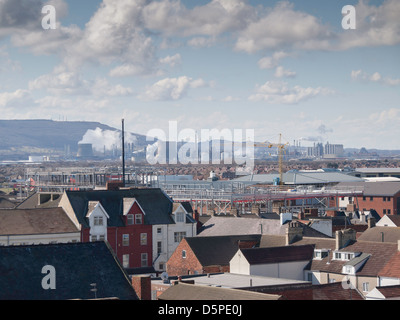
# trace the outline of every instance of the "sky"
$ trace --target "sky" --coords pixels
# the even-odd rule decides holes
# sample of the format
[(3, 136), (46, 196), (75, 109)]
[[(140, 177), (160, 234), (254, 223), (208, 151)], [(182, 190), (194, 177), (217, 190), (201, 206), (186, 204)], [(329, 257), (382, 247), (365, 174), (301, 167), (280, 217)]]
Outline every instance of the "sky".
[[(168, 135), (169, 124), (176, 120), (179, 131), (189, 128), (197, 131), (203, 129), (254, 130), (255, 140), (277, 142), (280, 134), (284, 142), (309, 146), (316, 142), (342, 144), (347, 148), (400, 149), (400, 0), (365, 1), (342, 0), (332, 1), (308, 0), (285, 1), (233, 0), (117, 0), (50, 0), (0, 0), (0, 110), (2, 119), (50, 119), (60, 121), (97, 121), (119, 129), (123, 118), (126, 131), (143, 134), (155, 129), (162, 130)], [(353, 5), (355, 15), (341, 14), (345, 5)], [(355, 30), (343, 28), (342, 21), (351, 22), (355, 16)], [(41, 11), (47, 4), (55, 8), (55, 16), (50, 16), (50, 11)], [(55, 22), (54, 28), (44, 28), (43, 23)]]

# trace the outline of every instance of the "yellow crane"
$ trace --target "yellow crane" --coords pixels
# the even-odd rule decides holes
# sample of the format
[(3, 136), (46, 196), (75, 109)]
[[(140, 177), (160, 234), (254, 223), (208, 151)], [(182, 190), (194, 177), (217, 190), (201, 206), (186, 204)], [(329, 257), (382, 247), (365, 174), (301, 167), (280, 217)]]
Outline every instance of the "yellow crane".
[(280, 177), (279, 184), (282, 185), (283, 183), (282, 177), (283, 173), (283, 156), (284, 148), (290, 143), (282, 143), (282, 134), (279, 134), (279, 143), (271, 143), (267, 141), (259, 143), (255, 143), (254, 146), (255, 147), (264, 147), (269, 148), (276, 147), (278, 150), (279, 172), (279, 179)]

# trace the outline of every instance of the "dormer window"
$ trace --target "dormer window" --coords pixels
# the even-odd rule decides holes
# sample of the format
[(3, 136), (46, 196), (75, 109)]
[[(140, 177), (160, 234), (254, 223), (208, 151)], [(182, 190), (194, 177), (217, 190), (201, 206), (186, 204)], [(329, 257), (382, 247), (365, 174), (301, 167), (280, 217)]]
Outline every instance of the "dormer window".
[(327, 249), (315, 249), (314, 252), (314, 257), (312, 257), (316, 260), (321, 260), (327, 257), (328, 257), (329, 254), (329, 250)]
[(128, 214), (127, 217), (127, 224), (129, 225), (133, 225), (134, 223), (134, 215), (132, 214)]
[(176, 212), (175, 217), (175, 222), (184, 222), (184, 213), (182, 212)]
[(334, 252), (334, 260), (348, 261), (356, 257), (356, 253), (352, 252), (341, 252), (338, 251)]
[(103, 226), (103, 217), (101, 216), (95, 216), (94, 219), (94, 225), (97, 226)]
[(143, 222), (142, 215), (140, 214), (135, 214), (135, 224), (142, 224)]

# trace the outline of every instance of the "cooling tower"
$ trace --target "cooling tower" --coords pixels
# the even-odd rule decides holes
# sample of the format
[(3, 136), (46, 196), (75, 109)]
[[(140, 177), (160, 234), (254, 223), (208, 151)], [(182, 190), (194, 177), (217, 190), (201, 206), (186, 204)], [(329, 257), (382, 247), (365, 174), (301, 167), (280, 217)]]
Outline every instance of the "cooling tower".
[(78, 145), (78, 150), (77, 157), (84, 158), (93, 157), (93, 151), (92, 144), (85, 143), (81, 143), (79, 144)]

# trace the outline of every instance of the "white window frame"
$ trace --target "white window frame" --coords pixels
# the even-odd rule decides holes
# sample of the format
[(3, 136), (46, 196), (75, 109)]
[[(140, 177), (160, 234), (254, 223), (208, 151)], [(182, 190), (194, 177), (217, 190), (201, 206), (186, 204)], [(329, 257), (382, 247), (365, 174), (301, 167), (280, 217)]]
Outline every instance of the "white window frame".
[(132, 214), (128, 214), (127, 217), (127, 225), (134, 225), (135, 221), (134, 215)]
[(125, 246), (129, 246), (129, 234), (123, 234), (122, 237), (122, 245)]
[(135, 214), (135, 224), (143, 224), (143, 219), (142, 214)]
[(146, 253), (141, 253), (141, 267), (147, 267), (148, 265), (148, 254)]

